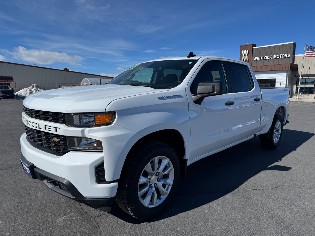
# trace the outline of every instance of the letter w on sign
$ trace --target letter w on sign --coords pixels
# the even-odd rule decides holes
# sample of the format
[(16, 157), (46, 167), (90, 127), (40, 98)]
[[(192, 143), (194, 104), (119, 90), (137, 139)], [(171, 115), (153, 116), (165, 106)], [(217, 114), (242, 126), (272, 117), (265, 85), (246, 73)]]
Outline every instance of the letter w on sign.
[(242, 59), (240, 60), (247, 62), (248, 62), (248, 56), (249, 50), (242, 50)]

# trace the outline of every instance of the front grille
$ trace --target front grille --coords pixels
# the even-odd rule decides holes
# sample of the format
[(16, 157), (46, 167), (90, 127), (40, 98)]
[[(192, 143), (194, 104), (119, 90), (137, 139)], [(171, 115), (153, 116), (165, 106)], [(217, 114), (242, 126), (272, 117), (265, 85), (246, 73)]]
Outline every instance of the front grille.
[(11, 95), (15, 93), (12, 91), (2, 91), (1, 90), (2, 94), (9, 95)]
[(65, 115), (64, 113), (56, 112), (45, 111), (30, 109), (24, 106), (23, 109), (23, 110), (29, 117), (41, 120), (57, 123), (65, 124), (66, 122)]
[(59, 156), (63, 155), (69, 151), (67, 143), (67, 138), (68, 137), (55, 134), (45, 132), (38, 130), (32, 129), (28, 127), (25, 127), (27, 138), (31, 145), (39, 149), (55, 155), (59, 155)]

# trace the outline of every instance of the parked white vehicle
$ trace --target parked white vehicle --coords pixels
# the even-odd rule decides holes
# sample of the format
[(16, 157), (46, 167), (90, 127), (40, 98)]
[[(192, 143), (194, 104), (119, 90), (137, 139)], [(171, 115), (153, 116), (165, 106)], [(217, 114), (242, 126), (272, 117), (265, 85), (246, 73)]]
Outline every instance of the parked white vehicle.
[(263, 145), (270, 148), (276, 148), (281, 140), (283, 127), (288, 121), (288, 102), (289, 92), (286, 88), (261, 90), (249, 65), (239, 61), (215, 57), (190, 57), (182, 58), (154, 60), (140, 64), (120, 74), (107, 85), (97, 86), (75, 87), (45, 91), (30, 96), (25, 99), (22, 118), (27, 130), (20, 138), (22, 155), (21, 162), (24, 170), (32, 177), (42, 180), (50, 188), (68, 197), (96, 206), (110, 207), (114, 199), (123, 210), (138, 219), (148, 219), (155, 216), (168, 206), (175, 195), (181, 176), (186, 173), (186, 167), (199, 160), (259, 135)]
[(93, 85), (104, 85), (110, 82), (111, 80), (111, 78), (85, 78), (81, 81), (80, 85), (82, 86)]

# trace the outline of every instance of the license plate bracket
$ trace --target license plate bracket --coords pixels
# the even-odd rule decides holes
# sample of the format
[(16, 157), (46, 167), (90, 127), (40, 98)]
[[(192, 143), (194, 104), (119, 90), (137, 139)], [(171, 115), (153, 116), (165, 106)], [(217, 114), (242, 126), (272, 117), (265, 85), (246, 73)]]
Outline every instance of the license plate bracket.
[(20, 162), (25, 173), (31, 177), (31, 178), (35, 178), (34, 167), (34, 165), (32, 164), (30, 165), (21, 159), (20, 158)]

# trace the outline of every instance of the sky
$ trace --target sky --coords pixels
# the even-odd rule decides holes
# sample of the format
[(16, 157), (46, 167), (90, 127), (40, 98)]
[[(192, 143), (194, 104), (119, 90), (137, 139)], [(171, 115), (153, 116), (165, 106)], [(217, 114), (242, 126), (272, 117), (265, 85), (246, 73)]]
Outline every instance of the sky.
[(0, 61), (2, 61), (60, 69), (68, 68), (74, 71), (114, 76), (140, 62), (161, 58), (185, 56), (192, 50), (196, 55), (218, 56), (239, 59), (239, 49), (242, 44), (254, 43), (259, 46), (296, 41), (296, 54), (303, 54), (305, 44), (315, 46), (315, 17), (311, 10), (315, 8), (315, 0), (300, 1), (292, 0), (263, 1), (241, 0), (237, 1), (211, 0), (175, 0), (171, 1), (159, 0), (49, 0), (0, 0)]

